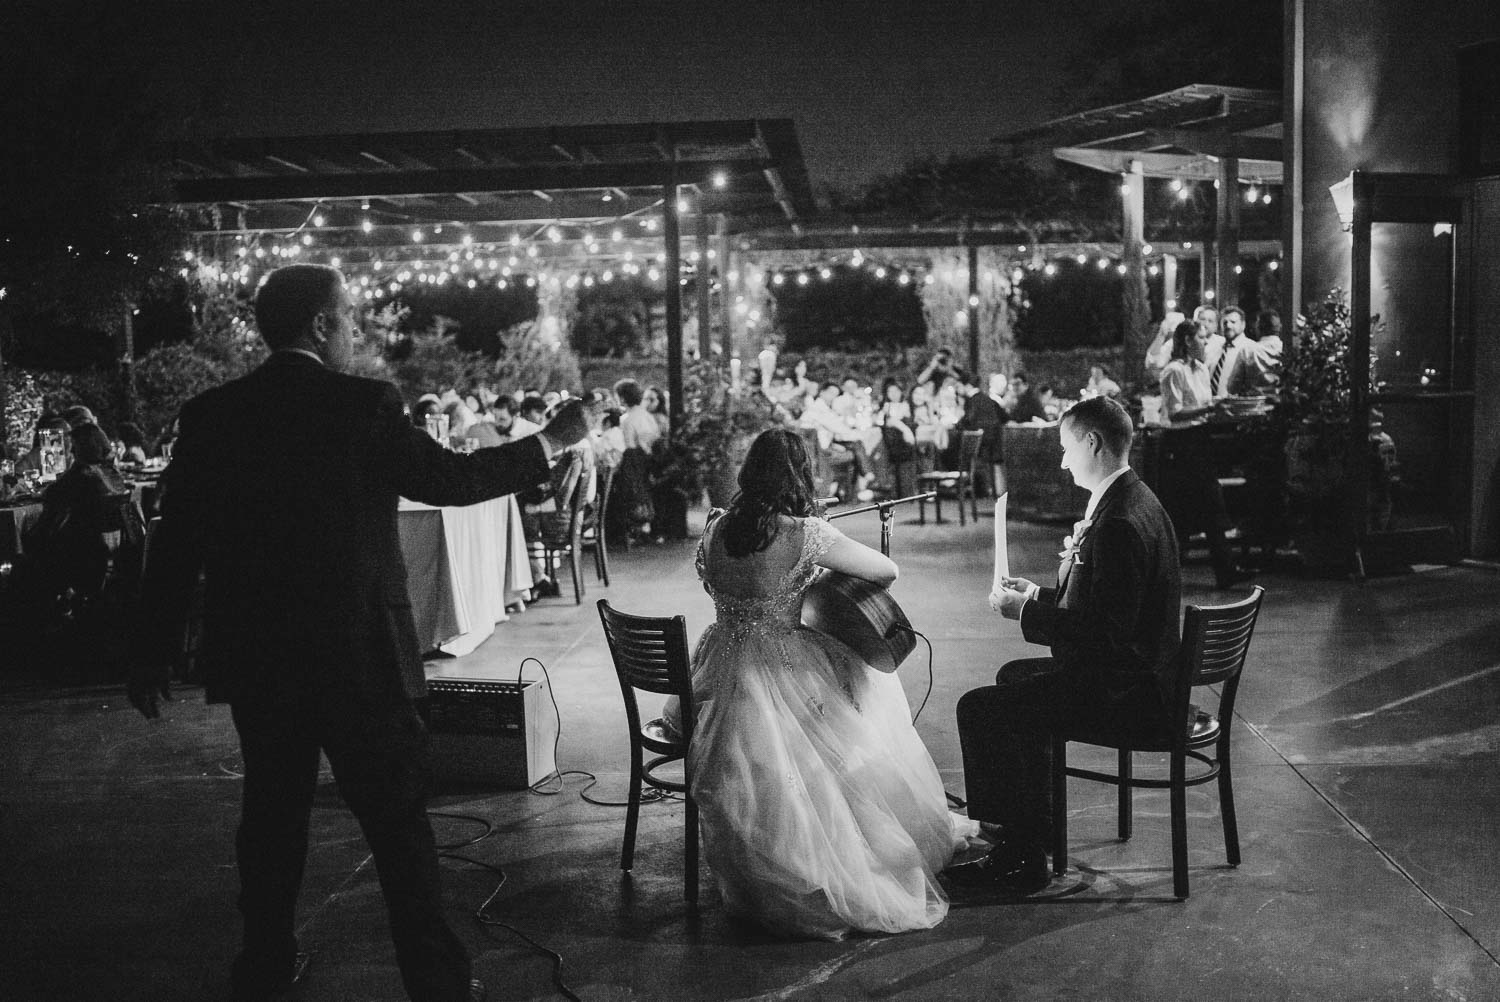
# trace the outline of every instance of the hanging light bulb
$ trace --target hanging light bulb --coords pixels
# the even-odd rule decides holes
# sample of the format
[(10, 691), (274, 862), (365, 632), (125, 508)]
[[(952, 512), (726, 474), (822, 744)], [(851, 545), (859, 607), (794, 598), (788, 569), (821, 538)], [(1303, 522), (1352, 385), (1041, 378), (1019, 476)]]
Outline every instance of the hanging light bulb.
[(722, 189), (726, 187), (728, 182), (728, 178), (726, 173), (722, 171), (718, 171), (713, 174), (712, 181), (713, 187), (717, 189)]
[(417, 243), (421, 243), (424, 237), (422, 229), (416, 229), (412, 231), (411, 238), (412, 242)]
[(313, 226), (322, 227), (326, 224), (326, 217), (320, 212), (315, 212), (312, 218)]
[(373, 229), (373, 222), (367, 217), (361, 220), (361, 228), (364, 233), (369, 234)]
[(1049, 261), (1043, 268), (1044, 275), (1049, 276), (1049, 277), (1055, 275), (1057, 271), (1057, 265)]
[(689, 204), (687, 200), (679, 197), (676, 204), (678, 213), (683, 215), (689, 211)]
[(519, 233), (511, 233), (509, 241), (512, 247), (517, 246), (522, 242)]
[(1247, 189), (1245, 193), (1246, 203), (1253, 204), (1259, 200), (1260, 190), (1253, 182)]
[(799, 272), (796, 277), (796, 281), (799, 286), (806, 286), (809, 281), (809, 276), (804, 272)]

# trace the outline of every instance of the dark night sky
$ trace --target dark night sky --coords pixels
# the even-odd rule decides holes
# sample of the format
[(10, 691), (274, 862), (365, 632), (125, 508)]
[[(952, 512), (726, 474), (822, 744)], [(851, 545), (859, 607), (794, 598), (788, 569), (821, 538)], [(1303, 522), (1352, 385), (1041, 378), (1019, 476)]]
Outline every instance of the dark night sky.
[(445, 0), (324, 4), (164, 4), (147, 2), (158, 14), (147, 29), (153, 69), (165, 92), (188, 98), (207, 94), (212, 112), (205, 123), (219, 132), (247, 135), (758, 117), (793, 117), (816, 188), (847, 187), (900, 168), (918, 156), (981, 149), (992, 136), (1060, 113), (1057, 68), (1086, 12), (1099, 10), (1101, 0), (971, 0), (695, 3), (676, 0), (650, 2)]

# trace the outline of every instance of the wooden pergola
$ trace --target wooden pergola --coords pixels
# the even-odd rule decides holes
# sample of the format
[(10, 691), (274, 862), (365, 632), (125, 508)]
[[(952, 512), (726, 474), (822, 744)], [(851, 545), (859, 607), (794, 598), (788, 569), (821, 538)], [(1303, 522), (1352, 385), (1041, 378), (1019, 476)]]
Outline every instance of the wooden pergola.
[(1235, 270), (1240, 254), (1240, 182), (1280, 186), (1283, 174), (1281, 93), (1277, 91), (1195, 84), (1145, 98), (1068, 115), (993, 140), (1013, 156), (1049, 149), (1056, 158), (1121, 176), (1122, 186), (1124, 263), (1132, 273), (1127, 285), (1126, 311), (1130, 329), (1144, 329), (1145, 313), (1143, 263), (1140, 249), (1144, 241), (1144, 177), (1214, 182), (1218, 189), (1211, 287), (1217, 306), (1234, 305), (1238, 297)]
[[(502, 244), (523, 231), (548, 233), (543, 245), (572, 246), (595, 227), (638, 221), (663, 240), (670, 400), (674, 427), (682, 413), (682, 352), (681, 237), (684, 224), (694, 228), (700, 248), (736, 229), (776, 223), (797, 226), (816, 211), (794, 124), (789, 118), (746, 120), (225, 139), (175, 144), (162, 154), (173, 179), (175, 203), (208, 208), (216, 224), (201, 237), (232, 237), (303, 230), (315, 213), (322, 220), (317, 229), (372, 250), (408, 246), (416, 228), (455, 243)], [(709, 327), (709, 268), (698, 267), (699, 334), (705, 353)]]

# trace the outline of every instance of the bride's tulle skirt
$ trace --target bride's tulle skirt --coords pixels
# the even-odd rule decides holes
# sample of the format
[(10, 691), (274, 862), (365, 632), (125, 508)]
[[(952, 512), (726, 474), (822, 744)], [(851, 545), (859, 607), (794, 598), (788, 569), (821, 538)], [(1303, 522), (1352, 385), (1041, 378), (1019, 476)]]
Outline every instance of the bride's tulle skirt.
[(908, 703), (897, 676), (873, 671), (844, 646), (809, 630), (780, 628), (732, 631), (719, 623), (704, 634), (695, 658), (695, 691), (700, 703), (691, 752), (692, 790), (699, 806), (704, 849), (729, 911), (788, 934), (837, 939), (852, 930), (887, 933), (933, 927), (945, 917), (949, 903), (935, 878), (977, 825), (949, 813), (937, 768), (911, 723)]

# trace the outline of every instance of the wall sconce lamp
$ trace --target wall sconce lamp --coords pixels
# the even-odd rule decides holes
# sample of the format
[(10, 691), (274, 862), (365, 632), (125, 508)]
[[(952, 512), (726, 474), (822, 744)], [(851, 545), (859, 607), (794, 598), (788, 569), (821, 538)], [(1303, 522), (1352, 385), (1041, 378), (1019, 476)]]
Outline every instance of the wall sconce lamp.
[(1354, 189), (1354, 174), (1352, 171), (1349, 176), (1330, 186), (1329, 189), (1343, 232), (1352, 232), (1354, 221), (1355, 198)]

